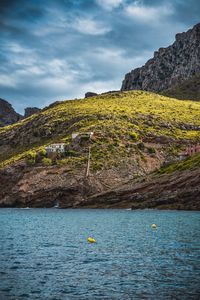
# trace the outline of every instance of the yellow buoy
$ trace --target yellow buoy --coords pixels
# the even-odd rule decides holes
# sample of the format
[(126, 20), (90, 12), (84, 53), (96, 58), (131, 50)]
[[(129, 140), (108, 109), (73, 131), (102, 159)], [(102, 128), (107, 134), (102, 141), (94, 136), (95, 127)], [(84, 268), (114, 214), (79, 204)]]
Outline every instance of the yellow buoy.
[(151, 225), (152, 229), (156, 229), (157, 228), (156, 224), (153, 224)]
[(94, 238), (90, 237), (88, 237), (87, 240), (89, 243), (96, 243), (96, 240)]

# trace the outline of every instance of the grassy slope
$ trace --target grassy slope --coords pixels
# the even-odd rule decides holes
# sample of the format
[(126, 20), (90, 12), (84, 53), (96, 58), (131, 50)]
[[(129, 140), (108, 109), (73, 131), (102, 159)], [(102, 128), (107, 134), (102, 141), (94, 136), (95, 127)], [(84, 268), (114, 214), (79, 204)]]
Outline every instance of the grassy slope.
[(171, 97), (173, 97), (179, 99), (188, 99), (200, 101), (200, 75), (197, 75), (192, 78), (192, 79), (184, 81), (184, 82), (179, 85), (165, 91), (161, 94)]
[(159, 173), (164, 174), (170, 174), (176, 171), (181, 171), (193, 169), (198, 168), (200, 168), (200, 153), (198, 153), (179, 162), (171, 164), (171, 165), (163, 167), (159, 170)]
[[(92, 144), (92, 161), (94, 168), (98, 169), (107, 164), (107, 168), (141, 151), (137, 148), (136, 141), (139, 142), (144, 138), (148, 136), (164, 136), (173, 138), (175, 142), (179, 140), (189, 139), (193, 141), (200, 140), (200, 131), (191, 126), (200, 126), (200, 103), (189, 101), (180, 101), (155, 94), (141, 91), (129, 91), (131, 92), (116, 93), (80, 100), (66, 101), (44, 110), (40, 113), (13, 125), (5, 127), (0, 129), (0, 139), (3, 143), (0, 147), (0, 166), (2, 167), (26, 156), (30, 150), (37, 150), (45, 145), (55, 141), (65, 141), (70, 144), (71, 142), (71, 133), (77, 131), (81, 132), (94, 131), (96, 136)], [(67, 157), (63, 163), (75, 165), (80, 164), (85, 161), (86, 155), (80, 152), (76, 157)], [(192, 127), (186, 128), (188, 124)]]

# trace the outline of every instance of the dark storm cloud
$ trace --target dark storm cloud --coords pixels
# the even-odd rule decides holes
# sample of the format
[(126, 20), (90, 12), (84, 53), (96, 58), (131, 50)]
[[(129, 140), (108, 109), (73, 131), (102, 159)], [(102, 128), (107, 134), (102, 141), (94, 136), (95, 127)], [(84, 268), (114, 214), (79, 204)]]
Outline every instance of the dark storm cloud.
[(124, 0), (30, 0), (0, 0), (0, 97), (10, 100), (17, 110), (21, 112), (24, 106), (44, 106), (57, 99), (68, 99), (83, 96), (86, 91), (91, 90), (99, 92), (108, 90), (119, 89), (124, 75), (128, 71), (145, 63), (159, 47), (167, 46), (174, 41), (175, 34), (186, 30), (199, 21), (200, 9), (200, 3), (196, 0), (187, 1), (181, 0), (146, 0), (142, 1)]

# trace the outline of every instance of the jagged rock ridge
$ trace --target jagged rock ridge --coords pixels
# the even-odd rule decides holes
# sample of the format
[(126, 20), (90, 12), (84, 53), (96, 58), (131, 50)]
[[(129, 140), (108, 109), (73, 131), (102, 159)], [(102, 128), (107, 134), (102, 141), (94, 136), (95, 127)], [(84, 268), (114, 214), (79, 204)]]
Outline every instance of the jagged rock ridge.
[(36, 107), (29, 107), (25, 108), (25, 112), (24, 116), (21, 115), (17, 113), (9, 102), (5, 100), (0, 98), (0, 127), (10, 125), (19, 121), (25, 118), (29, 117), (34, 114), (40, 112), (38, 111), (42, 110)]
[(41, 109), (40, 109), (36, 107), (27, 107), (26, 109), (25, 107), (25, 112), (24, 116), (25, 118), (29, 117), (34, 114), (40, 112)]
[(16, 113), (11, 104), (5, 100), (1, 99), (0, 100), (0, 127), (12, 124), (18, 121), (23, 118), (20, 114)]
[(176, 35), (176, 39), (174, 43), (170, 46), (166, 48), (161, 48), (154, 53), (154, 57), (148, 61), (145, 65), (140, 68), (137, 68), (126, 74), (122, 84), (121, 90), (144, 90), (158, 92), (168, 89), (181, 83), (186, 80), (190, 79), (195, 75), (200, 74), (200, 22), (191, 29), (186, 32), (180, 33)]

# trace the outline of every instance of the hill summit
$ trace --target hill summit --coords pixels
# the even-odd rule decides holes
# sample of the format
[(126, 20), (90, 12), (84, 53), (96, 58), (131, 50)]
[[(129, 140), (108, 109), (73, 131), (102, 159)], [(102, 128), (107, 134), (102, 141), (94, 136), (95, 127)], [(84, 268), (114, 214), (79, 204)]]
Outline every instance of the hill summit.
[(186, 32), (180, 33), (176, 35), (176, 39), (173, 44), (166, 48), (160, 48), (158, 51), (154, 52), (154, 56), (152, 59), (148, 60), (146, 64), (140, 68), (137, 68), (126, 74), (122, 84), (121, 90), (144, 90), (156, 92), (160, 92), (169, 89), (178, 85), (185, 81), (190, 79), (194, 76), (200, 74), (200, 22), (191, 29)]

